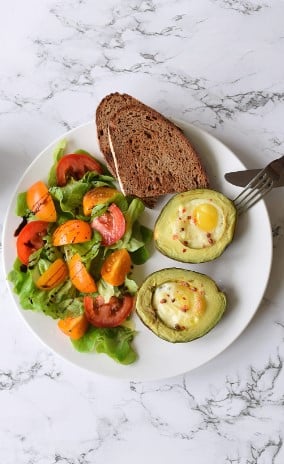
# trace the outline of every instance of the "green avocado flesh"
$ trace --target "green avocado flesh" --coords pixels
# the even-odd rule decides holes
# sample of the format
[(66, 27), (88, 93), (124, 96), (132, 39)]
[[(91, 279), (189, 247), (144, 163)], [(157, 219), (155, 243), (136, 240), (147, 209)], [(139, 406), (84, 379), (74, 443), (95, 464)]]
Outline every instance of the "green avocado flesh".
[(156, 248), (162, 253), (167, 256), (178, 261), (189, 263), (198, 263), (210, 261), (220, 256), (233, 239), (237, 217), (236, 209), (232, 201), (219, 192), (208, 189), (196, 189), (190, 191), (181, 193), (172, 197), (162, 210), (156, 222), (154, 230), (154, 239)]
[(144, 282), (138, 291), (136, 303), (136, 311), (142, 322), (154, 333), (159, 337), (165, 340), (173, 343), (180, 342), (188, 342), (203, 336), (211, 330), (220, 320), (226, 308), (226, 296), (218, 288), (215, 282), (209, 277), (203, 274), (188, 270), (177, 268), (168, 268), (152, 273)]

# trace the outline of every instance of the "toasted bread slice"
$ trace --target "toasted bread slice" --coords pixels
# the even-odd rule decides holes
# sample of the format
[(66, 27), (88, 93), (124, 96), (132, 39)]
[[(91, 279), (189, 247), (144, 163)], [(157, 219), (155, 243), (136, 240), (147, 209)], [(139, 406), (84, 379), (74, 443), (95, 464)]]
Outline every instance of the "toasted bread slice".
[(175, 193), (197, 188), (208, 187), (209, 183), (208, 177), (198, 155), (188, 140), (179, 128), (160, 114), (148, 107), (139, 104), (122, 108), (109, 120), (108, 134), (117, 175), (122, 191), (127, 195), (134, 195), (140, 198), (157, 197), (169, 193)]
[(129, 106), (135, 105), (140, 106), (147, 106), (133, 97), (127, 94), (121, 94), (117, 92), (116, 93), (112, 93), (103, 98), (96, 110), (96, 119), (97, 135), (100, 149), (103, 154), (105, 158), (106, 163), (112, 175), (116, 176), (115, 166), (111, 150), (109, 145), (108, 134), (108, 126), (109, 122), (115, 114), (119, 112), (123, 108)]
[[(115, 165), (109, 143), (108, 134), (108, 125), (111, 118), (123, 108), (133, 105), (149, 108), (141, 102), (128, 94), (122, 94), (115, 92), (104, 97), (98, 106), (96, 112), (96, 119), (97, 135), (100, 148), (101, 151), (104, 156), (107, 166), (110, 172), (114, 177), (118, 177), (115, 167)], [(155, 206), (156, 202), (155, 198), (148, 197), (147, 199), (142, 199), (146, 205), (151, 208)]]

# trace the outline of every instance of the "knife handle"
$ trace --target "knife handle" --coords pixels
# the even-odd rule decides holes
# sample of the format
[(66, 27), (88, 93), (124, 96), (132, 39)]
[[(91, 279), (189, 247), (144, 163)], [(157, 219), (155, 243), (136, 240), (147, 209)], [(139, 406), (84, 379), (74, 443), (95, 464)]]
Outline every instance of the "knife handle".
[(269, 163), (268, 167), (273, 170), (273, 171), (278, 178), (283, 176), (284, 174), (284, 156), (281, 157)]

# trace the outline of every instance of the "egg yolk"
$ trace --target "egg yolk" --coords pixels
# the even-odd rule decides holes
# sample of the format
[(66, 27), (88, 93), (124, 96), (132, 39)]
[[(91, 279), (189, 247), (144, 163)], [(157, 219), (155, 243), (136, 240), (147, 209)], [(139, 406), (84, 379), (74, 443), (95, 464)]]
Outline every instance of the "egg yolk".
[(205, 302), (203, 296), (199, 292), (195, 291), (183, 284), (177, 284), (174, 293), (174, 297), (176, 301), (177, 306), (183, 310), (193, 310), (194, 312), (202, 314), (205, 309)]
[(197, 226), (202, 230), (206, 232), (210, 232), (214, 230), (216, 228), (218, 221), (218, 211), (215, 207), (215, 206), (208, 203), (204, 203), (197, 206), (195, 208), (193, 212), (193, 216)]

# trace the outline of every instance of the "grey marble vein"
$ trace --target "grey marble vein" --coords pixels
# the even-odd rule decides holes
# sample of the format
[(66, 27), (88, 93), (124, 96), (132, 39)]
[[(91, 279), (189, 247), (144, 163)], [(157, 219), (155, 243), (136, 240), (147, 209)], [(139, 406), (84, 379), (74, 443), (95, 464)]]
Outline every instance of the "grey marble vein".
[[(152, 426), (162, 434), (175, 439), (188, 441), (197, 440), (205, 433), (211, 433), (233, 444), (234, 440), (233, 435), (235, 430), (250, 421), (263, 422), (264, 426), (268, 423), (272, 423), (267, 411), (269, 407), (280, 408), (284, 412), (283, 392), (279, 388), (283, 379), (283, 361), (282, 356), (277, 350), (273, 357), (269, 357), (266, 362), (261, 368), (251, 365), (246, 372), (241, 375), (229, 376), (224, 380), (223, 384), (211, 391), (208, 397), (199, 398), (198, 394), (192, 389), (189, 376), (183, 377), (183, 382), (167, 384), (156, 389), (140, 384), (131, 383), (130, 388), (139, 397), (139, 402), (145, 411)], [(278, 430), (278, 433), (272, 434), (267, 439), (267, 433), (257, 432), (252, 432), (248, 438), (249, 445), (246, 456), (239, 457), (238, 445), (237, 440), (234, 444), (235, 456), (228, 455), (225, 462), (258, 463), (261, 456), (265, 455), (269, 462), (274, 462), (283, 445), (282, 431)], [(181, 420), (181, 426), (174, 429), (167, 420), (167, 412), (153, 407), (153, 403), (148, 400), (154, 396), (163, 398), (162, 404), (177, 404), (177, 414), (184, 416)], [(258, 434), (262, 439), (259, 445)]]
[(224, 8), (232, 10), (245, 15), (251, 15), (259, 12), (263, 9), (268, 7), (269, 6), (267, 2), (259, 1), (259, 2), (247, 0), (212, 0), (213, 2), (217, 4)]
[(61, 373), (53, 364), (53, 357), (49, 354), (48, 356), (37, 359), (32, 362), (28, 365), (26, 363), (14, 370), (11, 369), (7, 370), (0, 369), (0, 391), (8, 390), (9, 391), (20, 388), (22, 386), (32, 382), (36, 379), (44, 377), (52, 380), (56, 380), (60, 377)]

